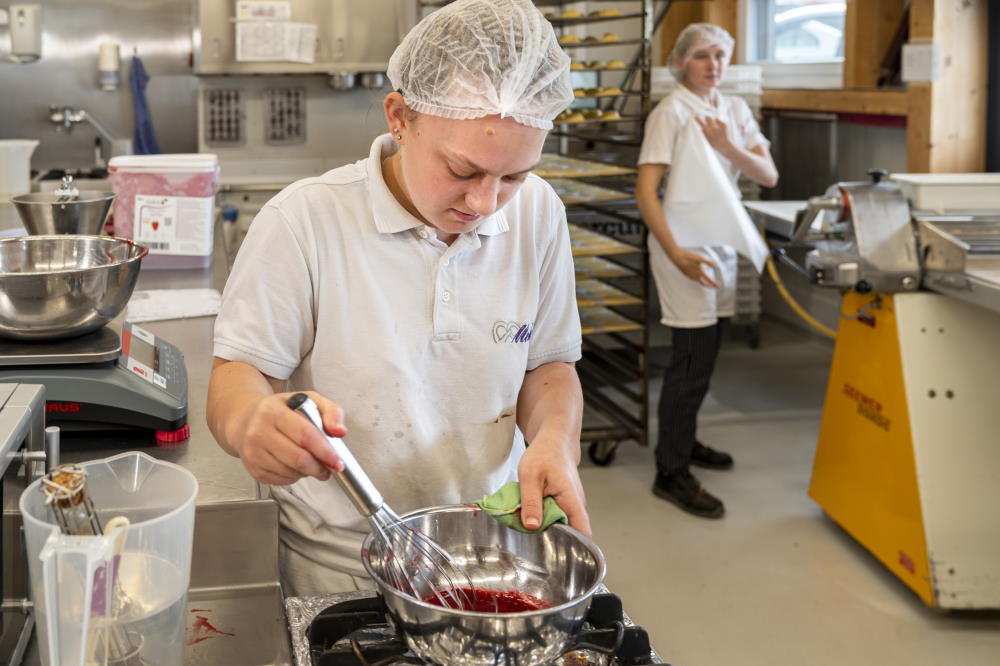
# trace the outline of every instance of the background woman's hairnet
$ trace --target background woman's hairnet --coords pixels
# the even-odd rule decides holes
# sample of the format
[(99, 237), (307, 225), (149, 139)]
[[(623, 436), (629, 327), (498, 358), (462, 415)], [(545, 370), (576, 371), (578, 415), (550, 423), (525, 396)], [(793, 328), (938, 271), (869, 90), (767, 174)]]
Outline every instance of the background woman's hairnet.
[(529, 0), (459, 0), (428, 15), (409, 32), (390, 58), (387, 75), (394, 88), (401, 91), (408, 106), (418, 112), (454, 119), (468, 119), (498, 114), (502, 117), (511, 116), (519, 123), (539, 129), (552, 129), (552, 119), (573, 101), (568, 57), (559, 46), (551, 25)]
[(710, 23), (691, 23), (679, 34), (667, 63), (669, 70), (678, 82), (683, 82), (684, 74), (684, 67), (695, 50), (712, 45), (717, 45), (724, 49), (731, 59), (735, 42), (733, 38), (725, 29)]

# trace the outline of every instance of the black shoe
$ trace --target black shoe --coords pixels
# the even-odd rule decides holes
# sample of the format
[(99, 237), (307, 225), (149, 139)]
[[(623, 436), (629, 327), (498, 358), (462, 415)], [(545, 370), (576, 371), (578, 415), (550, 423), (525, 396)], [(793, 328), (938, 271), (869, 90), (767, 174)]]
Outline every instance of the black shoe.
[(707, 518), (718, 518), (724, 515), (724, 505), (720, 500), (703, 489), (697, 479), (686, 469), (681, 469), (667, 475), (658, 474), (653, 486), (653, 493), (657, 496), (673, 503), (685, 511), (694, 515)]
[(715, 450), (696, 441), (692, 450), (691, 463), (698, 466), (705, 468), (721, 470), (733, 468), (733, 459), (729, 454)]

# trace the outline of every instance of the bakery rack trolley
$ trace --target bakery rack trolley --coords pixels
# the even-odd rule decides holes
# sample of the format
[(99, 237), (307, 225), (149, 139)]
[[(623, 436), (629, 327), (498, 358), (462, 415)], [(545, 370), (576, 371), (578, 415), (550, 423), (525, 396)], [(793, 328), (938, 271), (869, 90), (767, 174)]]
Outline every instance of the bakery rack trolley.
[[(604, 466), (612, 463), (620, 443), (632, 440), (643, 446), (649, 445), (649, 351), (650, 287), (646, 227), (641, 221), (634, 198), (635, 165), (646, 118), (651, 109), (652, 37), (672, 4), (670, 0), (622, 0), (599, 3), (603, 9), (587, 13), (576, 9), (581, 3), (538, 0), (534, 3), (546, 13), (572, 63), (576, 101), (558, 117), (552, 134), (558, 147), (555, 155), (547, 155), (537, 173), (550, 182), (566, 204), (577, 276), (577, 294), (583, 330), (584, 356), (577, 365), (587, 406), (582, 439), (593, 463)], [(602, 53), (622, 53), (613, 47), (634, 47), (631, 58), (608, 60)]]

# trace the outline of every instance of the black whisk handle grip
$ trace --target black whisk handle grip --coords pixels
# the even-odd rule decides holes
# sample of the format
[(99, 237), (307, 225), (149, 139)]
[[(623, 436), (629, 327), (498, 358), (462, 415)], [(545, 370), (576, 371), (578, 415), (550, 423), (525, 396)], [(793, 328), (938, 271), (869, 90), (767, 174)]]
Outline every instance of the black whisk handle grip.
[(330, 446), (344, 464), (343, 469), (333, 475), (348, 497), (363, 516), (369, 517), (383, 506), (384, 499), (364, 471), (342, 439), (327, 435), (322, 424), (322, 417), (315, 402), (304, 393), (295, 393), (286, 402), (287, 406), (305, 416), (326, 438)]

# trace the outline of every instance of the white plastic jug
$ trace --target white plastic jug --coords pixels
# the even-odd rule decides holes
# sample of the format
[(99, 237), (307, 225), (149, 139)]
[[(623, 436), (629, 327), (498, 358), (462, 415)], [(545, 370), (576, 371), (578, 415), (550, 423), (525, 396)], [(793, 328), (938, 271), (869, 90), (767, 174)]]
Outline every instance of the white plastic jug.
[(9, 197), (30, 192), (30, 162), (32, 154), (39, 143), (37, 140), (21, 139), (13, 139), (11, 140), (0, 140), (0, 200), (8, 199)]
[[(121, 647), (115, 648), (115, 640), (126, 642), (141, 663), (179, 666), (183, 663), (186, 596), (189, 580), (197, 481), (188, 470), (136, 451), (82, 464), (87, 472), (87, 488), (102, 525), (117, 525), (116, 516), (128, 518), (128, 526), (110, 530), (106, 536), (68, 536), (61, 533), (38, 479), (23, 491), (19, 504), (24, 523), (32, 597), (35, 607), (42, 664), (54, 666), (103, 666), (111, 662), (108, 654), (122, 656)], [(124, 544), (115, 542), (124, 533)]]

